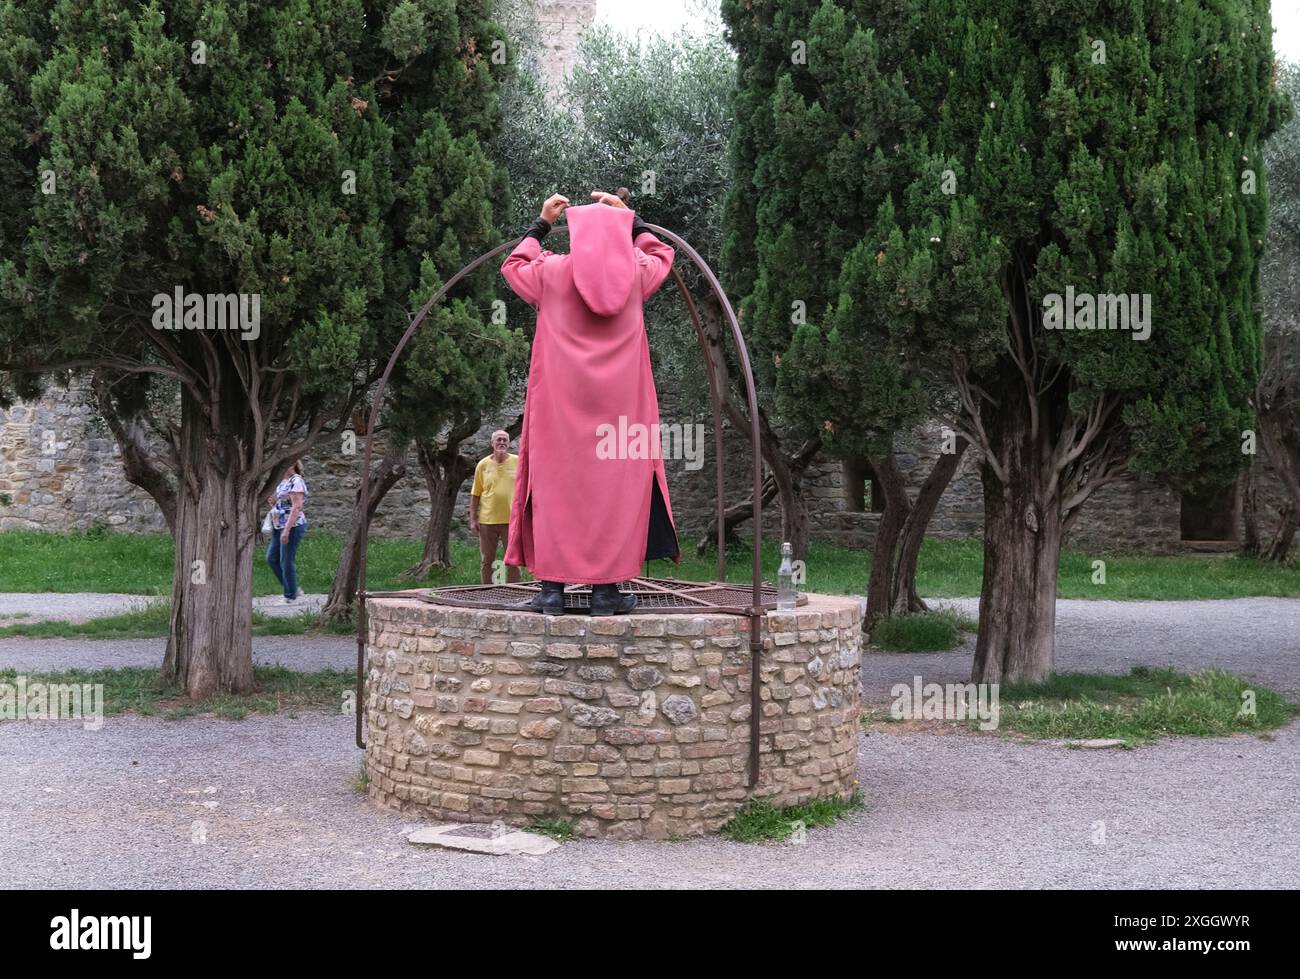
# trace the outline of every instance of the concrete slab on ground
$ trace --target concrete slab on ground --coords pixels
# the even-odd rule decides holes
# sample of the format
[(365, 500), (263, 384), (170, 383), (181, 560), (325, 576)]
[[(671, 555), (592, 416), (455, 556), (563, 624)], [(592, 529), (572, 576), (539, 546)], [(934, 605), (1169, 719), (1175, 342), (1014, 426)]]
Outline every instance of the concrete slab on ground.
[(535, 833), (490, 825), (472, 824), (442, 824), (424, 827), (411, 832), (407, 837), (409, 843), (421, 845), (429, 845), (483, 854), (501, 856), (541, 856), (558, 848), (560, 844), (553, 839)]

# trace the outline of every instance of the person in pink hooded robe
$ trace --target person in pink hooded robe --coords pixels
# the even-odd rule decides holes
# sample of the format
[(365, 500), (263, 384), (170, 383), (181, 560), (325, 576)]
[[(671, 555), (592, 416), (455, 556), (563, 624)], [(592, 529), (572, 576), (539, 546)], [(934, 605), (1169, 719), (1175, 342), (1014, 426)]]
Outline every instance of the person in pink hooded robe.
[[(681, 563), (659, 440), (659, 415), (642, 304), (661, 286), (672, 266), (675, 250), (652, 235), (618, 196), (595, 192), (598, 203), (569, 208), (567, 199), (555, 194), (502, 266), (502, 274), (514, 292), (537, 310), (505, 564), (525, 567), (542, 582), (542, 593), (525, 607), (558, 614), (563, 611), (563, 583), (592, 584), (592, 615), (630, 611), (636, 596), (618, 592), (618, 583), (637, 576), (644, 561), (663, 557)], [(571, 228), (568, 255), (542, 249), (541, 241), (561, 212)]]

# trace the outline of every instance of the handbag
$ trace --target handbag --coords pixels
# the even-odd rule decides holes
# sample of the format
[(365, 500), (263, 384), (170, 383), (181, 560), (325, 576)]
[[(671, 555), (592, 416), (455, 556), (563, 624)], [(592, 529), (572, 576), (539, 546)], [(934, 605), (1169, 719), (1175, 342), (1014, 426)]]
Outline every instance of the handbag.
[(266, 534), (270, 534), (274, 530), (272, 517), (275, 511), (275, 507), (271, 507), (267, 512), (261, 526), (261, 533)]

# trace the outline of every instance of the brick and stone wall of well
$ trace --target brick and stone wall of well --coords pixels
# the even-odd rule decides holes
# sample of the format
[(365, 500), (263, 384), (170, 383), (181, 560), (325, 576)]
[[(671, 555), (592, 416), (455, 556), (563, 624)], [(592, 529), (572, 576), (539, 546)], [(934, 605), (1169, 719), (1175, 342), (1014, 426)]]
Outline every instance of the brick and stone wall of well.
[(751, 694), (748, 618), (733, 615), (640, 613), (602, 618), (459, 608), (403, 598), (371, 598), (367, 691), (369, 797), (382, 804), (431, 819), (527, 825), (546, 816), (568, 819), (582, 836), (628, 840), (692, 836), (718, 830), (752, 796), (783, 806), (831, 796), (846, 798), (853, 792), (860, 714), (861, 611), (856, 599), (810, 594), (806, 607), (768, 614), (760, 663), (760, 780), (748, 788)]

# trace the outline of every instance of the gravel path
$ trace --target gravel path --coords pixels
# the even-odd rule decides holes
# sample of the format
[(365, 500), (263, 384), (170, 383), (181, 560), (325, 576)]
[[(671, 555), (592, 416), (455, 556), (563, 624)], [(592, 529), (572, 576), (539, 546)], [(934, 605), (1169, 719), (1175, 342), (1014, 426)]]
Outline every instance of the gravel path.
[[(350, 787), (362, 759), (352, 742), (352, 718), (307, 712), (231, 721), (195, 719), (175, 723), (129, 716), (106, 719), (100, 731), (85, 731), (76, 723), (2, 723), (0, 735), (0, 887), (653, 887), (1097, 887), (1300, 887), (1300, 720), (1268, 738), (1176, 739), (1132, 751), (1075, 751), (1046, 743), (1017, 743), (990, 736), (880, 731), (863, 736), (858, 772), (870, 809), (834, 827), (810, 833), (807, 845), (743, 846), (715, 838), (671, 844), (570, 843), (541, 858), (496, 858), (413, 847), (400, 836), (409, 820), (371, 805)], [(1220, 665), (1300, 697), (1300, 601), (1296, 600), (1247, 599), (1179, 603), (1062, 601), (1058, 605), (1058, 667), (1121, 672), (1140, 662), (1189, 670)], [(77, 666), (158, 665), (164, 641), (0, 640), (0, 666), (32, 671)], [(966, 680), (970, 643), (962, 650), (937, 654), (866, 654), (863, 675), (868, 699), (884, 701), (895, 682)], [(351, 668), (356, 645), (345, 637), (255, 637), (255, 659), (304, 669)], [(206, 843), (191, 842), (196, 819), (204, 823)], [(975, 602), (951, 602), (973, 614)], [(1102, 823), (1106, 840), (1093, 842)]]
[[(93, 619), (114, 616), (143, 608), (152, 602), (160, 602), (166, 599), (133, 594), (111, 593), (0, 593), (0, 626), (22, 623), (48, 621), (84, 622)], [(279, 595), (253, 598), (253, 608), (272, 616), (295, 615), (305, 610), (317, 611), (322, 607), (327, 596), (322, 594), (305, 595), (292, 606), (283, 605)]]
[[(1300, 700), (1300, 599), (1252, 599), (1168, 602), (1113, 602), (1062, 600), (1057, 604), (1057, 666), (1060, 671), (1126, 672), (1134, 665), (1172, 666), (1185, 672), (1219, 666)], [(161, 663), (165, 644), (163, 639), (125, 640), (39, 639), (17, 637), (0, 639), (0, 667), (32, 671), (120, 666), (152, 666)], [(864, 657), (863, 684), (868, 701), (888, 701), (890, 687), (920, 674), (926, 682), (963, 682), (968, 679), (975, 640), (968, 637), (962, 648), (942, 653), (889, 653), (869, 651)], [(253, 637), (254, 656), (257, 663), (280, 663), (300, 671), (351, 667), (355, 662), (355, 640), (349, 636)], [(972, 617), (977, 613), (977, 599), (945, 600)]]
[(107, 593), (0, 593), (0, 626), (31, 622), (52, 621), (82, 622), (97, 618), (108, 617), (142, 609), (150, 603), (161, 599), (131, 594)]
[[(73, 723), (5, 723), (0, 733), (0, 887), (181, 887), (550, 888), (573, 887), (955, 887), (966, 888), (1299, 887), (1300, 883), (1300, 722), (1278, 733), (1275, 742), (1251, 737), (1169, 741), (1131, 752), (1090, 752), (969, 735), (875, 734), (863, 737), (858, 772), (870, 810), (826, 830), (810, 831), (806, 845), (741, 845), (714, 838), (662, 844), (570, 843), (541, 858), (500, 858), (416, 848), (399, 835), (407, 819), (369, 804), (350, 787), (362, 757), (352, 743), (351, 718), (307, 712), (230, 722), (203, 718), (176, 723), (137, 717), (109, 718), (97, 733)], [(206, 843), (192, 842), (196, 819), (206, 825)], [(1104, 843), (1093, 842), (1098, 823), (1104, 823)]]
[[(1117, 601), (1057, 600), (1056, 667), (1059, 672), (1125, 673), (1135, 665), (1171, 667), (1187, 673), (1217, 667), (1257, 681), (1300, 701), (1300, 599), (1249, 598), (1199, 601)], [(871, 650), (864, 655), (863, 677), (864, 693), (869, 701), (888, 701), (890, 686), (920, 674), (926, 682), (967, 682), (974, 650), (974, 637), (968, 637), (959, 649), (941, 653), (888, 653)], [(973, 619), (978, 613), (978, 599), (947, 599), (938, 603), (957, 607)]]
[[(162, 663), (166, 644), (163, 638), (120, 640), (9, 637), (0, 639), (0, 667), (30, 672), (45, 672), (76, 668), (89, 669), (143, 666), (157, 667)], [(252, 638), (254, 662), (258, 664), (280, 664), (305, 673), (325, 669), (356, 669), (356, 642), (354, 636), (256, 636)]]

